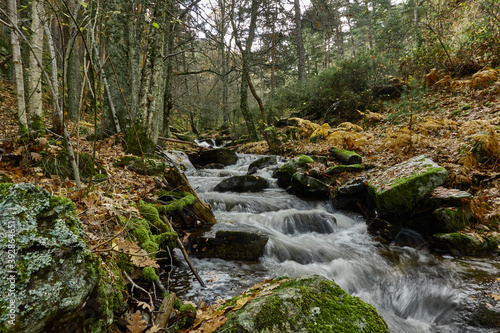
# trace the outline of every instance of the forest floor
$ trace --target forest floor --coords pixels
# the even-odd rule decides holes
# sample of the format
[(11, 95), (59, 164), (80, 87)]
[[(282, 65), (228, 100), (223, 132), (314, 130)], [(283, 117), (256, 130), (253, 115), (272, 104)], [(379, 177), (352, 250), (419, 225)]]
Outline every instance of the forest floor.
[[(364, 163), (373, 165), (373, 173), (417, 155), (425, 154), (447, 169), (450, 175), (447, 187), (464, 189), (475, 196), (471, 206), (477, 222), (469, 227), (474, 232), (483, 233), (500, 232), (500, 78), (481, 88), (473, 88), (466, 84), (444, 83), (436, 89), (416, 89), (397, 100), (380, 102), (377, 112), (364, 111), (362, 118), (355, 126), (348, 123), (333, 129), (323, 126), (327, 134), (333, 134), (313, 144), (309, 139), (312, 131), (298, 129), (295, 140), (287, 142), (287, 155), (305, 154), (329, 155), (328, 149), (333, 146), (346, 148), (358, 152), (364, 159)], [(86, 140), (84, 133), (89, 133), (93, 125), (89, 122), (81, 121), (78, 126), (68, 124), (78, 151), (95, 154), (95, 159), (106, 169), (108, 176), (105, 182), (85, 184), (79, 192), (73, 181), (55, 176), (46, 176), (39, 165), (42, 160), (41, 151), (54, 155), (62, 149), (62, 138), (54, 134), (49, 134), (27, 145), (18, 138), (15, 116), (16, 102), (14, 85), (0, 80), (0, 176), (6, 176), (14, 183), (26, 182), (35, 184), (48, 190), (51, 194), (68, 197), (76, 203), (78, 215), (84, 224), (91, 246), (96, 246), (124, 231), (115, 221), (118, 215), (133, 211), (131, 203), (152, 198), (155, 188), (154, 178), (138, 174), (126, 168), (114, 166), (117, 160), (125, 155), (119, 135), (94, 142)], [(242, 145), (238, 151), (262, 154), (268, 153), (267, 144), (263, 141)], [(162, 142), (167, 148), (192, 152), (197, 149), (188, 145)], [(479, 164), (474, 150), (481, 142), (487, 155), (486, 160)], [(50, 125), (50, 118), (45, 121)]]

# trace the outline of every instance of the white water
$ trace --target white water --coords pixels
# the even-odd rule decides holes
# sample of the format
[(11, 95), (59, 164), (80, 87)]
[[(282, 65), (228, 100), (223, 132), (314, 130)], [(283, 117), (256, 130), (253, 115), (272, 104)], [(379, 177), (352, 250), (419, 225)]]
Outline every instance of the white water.
[(368, 233), (365, 221), (358, 216), (344, 212), (334, 211), (327, 201), (304, 201), (278, 188), (270, 170), (261, 170), (257, 175), (268, 179), (272, 185), (270, 189), (257, 193), (223, 193), (213, 192), (213, 188), (225, 177), (246, 174), (249, 163), (260, 156), (241, 155), (238, 164), (223, 170), (201, 170), (187, 175), (192, 186), (203, 201), (211, 204), (218, 222), (205, 236), (211, 237), (219, 230), (240, 230), (261, 232), (270, 236), (264, 255), (259, 262), (244, 262), (215, 259), (193, 259), (195, 265), (208, 287), (202, 289), (194, 279), (186, 280), (187, 270), (184, 266), (172, 273), (171, 279), (176, 281), (176, 292), (185, 298), (202, 299), (209, 302), (218, 297), (228, 298), (238, 294), (255, 283), (264, 279), (286, 275), (291, 277), (308, 274), (319, 274), (333, 280), (349, 293), (375, 306), (388, 324), (391, 332), (417, 333), (436, 332), (444, 333), (461, 332), (497, 332), (492, 330), (466, 326), (462, 317), (461, 306), (478, 288), (478, 283), (493, 280), (500, 272), (500, 263), (484, 258), (457, 258), (449, 256), (436, 256), (425, 251), (407, 247), (385, 246), (374, 241)]

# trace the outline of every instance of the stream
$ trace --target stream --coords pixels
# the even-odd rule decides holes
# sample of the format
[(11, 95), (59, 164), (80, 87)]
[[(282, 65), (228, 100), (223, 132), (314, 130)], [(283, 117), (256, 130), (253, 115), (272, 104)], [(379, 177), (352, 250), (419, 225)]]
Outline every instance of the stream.
[[(220, 170), (208, 169), (186, 171), (186, 176), (201, 200), (211, 205), (218, 223), (205, 233), (205, 237), (214, 237), (217, 230), (235, 230), (259, 232), (269, 236), (264, 255), (258, 262), (190, 258), (208, 287), (202, 288), (190, 272), (188, 266), (181, 259), (175, 269), (162, 275), (163, 282), (181, 298), (198, 303), (201, 299), (209, 303), (220, 297), (226, 299), (237, 295), (257, 282), (285, 275), (291, 277), (312, 274), (318, 274), (334, 281), (347, 292), (376, 307), (389, 326), (390, 331), (395, 333), (432, 332), (440, 333), (471, 332), (497, 333), (498, 329), (487, 329), (468, 326), (466, 320), (468, 312), (466, 305), (481, 286), (492, 281), (500, 275), (500, 262), (491, 258), (449, 256), (433, 254), (426, 250), (419, 250), (409, 247), (387, 246), (373, 240), (362, 217), (352, 213), (334, 210), (329, 201), (303, 200), (290, 194), (278, 187), (270, 169), (259, 170), (255, 175), (269, 180), (271, 187), (263, 191), (254, 193), (213, 192), (213, 188), (221, 181), (229, 176), (246, 174), (250, 163), (263, 156), (240, 154), (238, 163)], [(180, 252), (175, 256), (182, 258)]]

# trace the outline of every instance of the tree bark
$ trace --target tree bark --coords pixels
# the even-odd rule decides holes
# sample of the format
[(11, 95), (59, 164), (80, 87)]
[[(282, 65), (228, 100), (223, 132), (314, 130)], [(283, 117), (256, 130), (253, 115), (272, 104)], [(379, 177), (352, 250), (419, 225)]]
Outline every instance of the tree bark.
[(14, 67), (15, 71), (17, 100), (18, 112), (17, 116), (21, 133), (29, 130), (27, 118), (23, 71), (23, 64), (19, 39), (18, 32), (15, 28), (19, 26), (19, 19), (16, 0), (8, 0), (7, 5), (9, 18), (13, 28), (11, 32), (11, 41)]
[(30, 53), (29, 60), (28, 83), (28, 105), (29, 126), (32, 131), (38, 131), (43, 130), (44, 126), (43, 122), (42, 103), (42, 69), (36, 59), (42, 59), (43, 51), (43, 40), (44, 32), (41, 17), (45, 16), (44, 11), (43, 2), (36, 1), (31, 3), (31, 44), (33, 48), (33, 52)]
[(64, 66), (67, 89), (67, 105), (68, 117), (73, 121), (77, 120), (78, 113), (80, 106), (81, 80), (80, 71), (81, 48), (79, 42), (79, 33), (75, 21), (77, 19), (80, 5), (76, 0), (68, 0), (67, 5), (68, 10), (72, 13), (68, 20), (68, 28), (67, 35), (68, 39), (67, 43), (65, 59), (66, 66)]

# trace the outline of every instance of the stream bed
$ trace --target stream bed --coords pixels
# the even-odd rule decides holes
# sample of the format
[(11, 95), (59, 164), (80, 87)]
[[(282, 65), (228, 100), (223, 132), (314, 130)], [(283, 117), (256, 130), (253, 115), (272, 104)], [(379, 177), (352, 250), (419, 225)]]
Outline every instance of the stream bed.
[[(235, 175), (245, 175), (251, 162), (263, 156), (241, 154), (237, 164), (221, 169), (187, 170), (186, 175), (191, 185), (202, 201), (210, 204), (218, 222), (203, 235), (212, 238), (218, 230), (236, 230), (262, 233), (269, 236), (264, 256), (256, 262), (190, 258), (208, 287), (202, 288), (190, 272), (187, 265), (181, 259), (176, 268), (162, 276), (165, 285), (183, 299), (197, 303), (202, 299), (209, 304), (219, 297), (226, 299), (237, 295), (257, 282), (285, 275), (291, 277), (310, 274), (318, 274), (334, 281), (347, 292), (376, 307), (388, 324), (391, 332), (416, 333), (425, 332), (446, 333), (465, 332), (498, 333), (498, 329), (488, 329), (469, 326), (468, 321), (470, 300), (485, 284), (490, 283), (500, 276), (500, 262), (491, 258), (449, 256), (433, 254), (426, 250), (419, 250), (409, 247), (387, 246), (374, 241), (367, 231), (367, 226), (363, 218), (353, 213), (334, 210), (329, 201), (303, 200), (278, 187), (270, 169), (259, 170), (255, 175), (266, 178), (271, 184), (270, 188), (254, 193), (214, 192), (213, 188), (225, 178)], [(183, 258), (179, 252), (176, 257)]]

